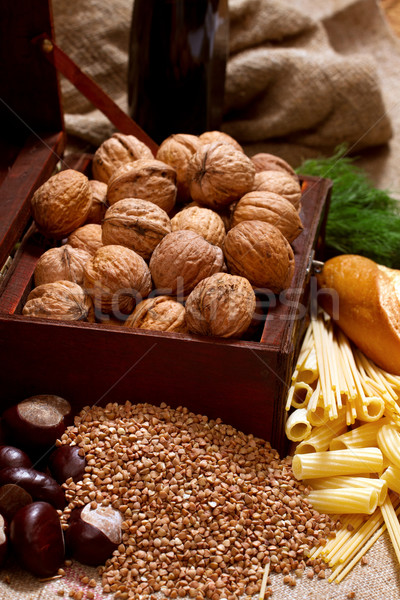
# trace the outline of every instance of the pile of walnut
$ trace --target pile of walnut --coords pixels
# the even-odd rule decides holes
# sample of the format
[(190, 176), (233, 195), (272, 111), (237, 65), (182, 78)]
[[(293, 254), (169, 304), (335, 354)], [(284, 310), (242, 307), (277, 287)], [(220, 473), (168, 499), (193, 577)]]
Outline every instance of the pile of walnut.
[(235, 140), (222, 132), (207, 132), (199, 136), (184, 134), (172, 135), (161, 144), (155, 158), (147, 146), (134, 136), (117, 133), (103, 143), (94, 154), (91, 179), (71, 168), (55, 174), (37, 190), (32, 199), (32, 213), (39, 231), (49, 239), (58, 241), (58, 245), (45, 252), (38, 261), (34, 276), (36, 286), (29, 295), (23, 310), (23, 315), (62, 320), (83, 320), (123, 324), (128, 327), (226, 337), (242, 337), (253, 329), (260, 312), (255, 292), (278, 294), (290, 285), (294, 271), (294, 256), (291, 244), (303, 229), (300, 217), (301, 190), (296, 173), (286, 162), (277, 156), (261, 153), (249, 158)]

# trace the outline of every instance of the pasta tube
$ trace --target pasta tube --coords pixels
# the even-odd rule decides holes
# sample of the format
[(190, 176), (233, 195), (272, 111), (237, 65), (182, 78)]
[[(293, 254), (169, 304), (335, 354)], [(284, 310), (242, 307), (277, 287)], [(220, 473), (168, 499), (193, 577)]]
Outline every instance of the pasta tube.
[(306, 383), (297, 381), (293, 385), (294, 388), (292, 397), (291, 404), (294, 408), (305, 408), (307, 405), (314, 391), (312, 387)]
[(389, 424), (384, 424), (380, 429), (377, 434), (377, 442), (380, 449), (385, 456), (396, 466), (400, 468), (400, 455), (399, 451), (400, 445), (400, 433), (397, 428), (393, 425)]
[(307, 408), (307, 417), (312, 426), (320, 426), (329, 421), (329, 407), (325, 405), (322, 395), (321, 390), (320, 382), (318, 379), (317, 385), (308, 403)]
[(307, 454), (297, 454), (293, 457), (292, 464), (292, 469), (296, 478), (300, 480), (339, 475), (356, 475), (360, 473), (381, 473), (383, 466), (383, 455), (379, 448), (363, 448), (356, 452), (352, 449), (322, 452), (318, 452)]
[(341, 488), (339, 489), (317, 490), (309, 492), (307, 498), (315, 509), (320, 512), (327, 514), (372, 514), (376, 509), (378, 505), (378, 493), (376, 489), (372, 488)]
[(368, 423), (355, 428), (333, 439), (330, 443), (329, 450), (338, 450), (347, 448), (378, 447), (377, 438), (377, 434), (380, 429), (387, 421), (381, 419), (381, 420)]
[(330, 477), (313, 479), (309, 481), (304, 481), (305, 484), (310, 486), (314, 490), (349, 488), (374, 488), (378, 493), (378, 505), (381, 506), (386, 499), (388, 487), (388, 483), (382, 478), (378, 479), (360, 476), (355, 477), (353, 476), (343, 476), (341, 477)]
[(297, 378), (297, 382), (303, 382), (309, 384), (313, 383), (318, 377), (318, 369), (316, 352), (313, 346), (305, 361), (299, 370)]
[(300, 408), (293, 411), (289, 416), (286, 422), (285, 429), (286, 435), (289, 440), (296, 442), (303, 440), (308, 436), (311, 432), (312, 427), (307, 418), (307, 412), (305, 408)]
[(311, 452), (319, 452), (328, 450), (331, 440), (343, 432), (347, 430), (346, 421), (346, 410), (341, 410), (337, 418), (313, 429), (309, 437), (299, 443), (295, 451), (296, 454), (303, 454)]
[(380, 397), (376, 396), (367, 396), (363, 395), (361, 396), (357, 396), (355, 401), (358, 419), (362, 421), (371, 422), (377, 421), (382, 417), (385, 410), (385, 404), (384, 400)]
[(380, 478), (382, 480), (386, 482), (388, 488), (399, 494), (400, 494), (400, 468), (393, 466), (389, 466), (383, 473)]

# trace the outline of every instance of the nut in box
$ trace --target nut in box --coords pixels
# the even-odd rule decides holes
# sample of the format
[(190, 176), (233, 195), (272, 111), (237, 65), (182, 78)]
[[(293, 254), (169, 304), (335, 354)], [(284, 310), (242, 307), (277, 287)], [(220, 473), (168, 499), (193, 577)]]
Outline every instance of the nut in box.
[[(61, 119), (53, 119), (54, 135), (50, 149), (36, 141), (21, 140), (4, 173), (2, 189), (10, 204), (4, 203), (0, 249), (2, 264), (23, 232), (22, 241), (14, 254), (0, 292), (0, 336), (4, 377), (0, 394), (4, 407), (34, 393), (55, 393), (71, 399), (75, 410), (89, 404), (123, 401), (159, 403), (165, 401), (172, 406), (184, 405), (194, 412), (220, 418), (241, 430), (270, 440), (275, 448), (284, 452), (284, 409), (282, 401), (289, 382), (297, 345), (306, 317), (310, 261), (321, 237), (321, 227), (330, 189), (329, 181), (310, 177), (301, 178), (301, 200), (289, 198), (304, 229), (287, 247), (289, 280), (278, 284), (268, 298), (268, 308), (255, 328), (248, 317), (252, 301), (243, 303), (243, 327), (238, 327), (238, 336), (247, 330), (244, 338), (221, 338), (221, 329), (210, 329), (211, 336), (200, 335), (205, 331), (192, 327), (192, 334), (172, 326), (165, 331), (139, 328), (138, 323), (149, 323), (147, 310), (158, 311), (164, 324), (170, 317), (177, 290), (171, 291), (181, 273), (174, 273), (168, 256), (154, 250), (171, 239), (189, 237), (195, 251), (204, 246), (188, 276), (191, 283), (180, 290), (183, 303), (201, 281), (232, 268), (223, 255), (224, 240), (219, 237), (218, 245), (211, 244), (201, 235), (211, 221), (216, 232), (230, 221), (233, 205), (246, 193), (252, 192), (251, 182), (260, 168), (237, 148), (228, 145), (215, 133), (195, 143), (185, 135), (175, 136), (168, 150), (142, 155), (140, 143), (136, 160), (145, 163), (136, 171), (121, 164), (110, 166), (107, 152), (107, 167), (121, 169), (118, 177), (109, 173), (114, 201), (108, 210), (93, 222), (95, 207), (88, 205), (86, 177), (77, 171), (91, 174), (91, 157), (83, 155), (70, 165), (81, 199), (78, 210), (69, 211), (68, 217), (75, 220), (65, 231), (58, 229), (63, 216), (41, 221), (35, 208), (33, 214), (42, 232), (57, 238), (68, 236), (68, 249), (60, 240), (55, 244), (63, 252), (49, 270), (59, 269), (59, 263), (75, 254), (78, 271), (80, 258), (73, 249), (95, 254), (83, 266), (82, 279), (98, 291), (102, 301), (96, 302), (96, 294), (91, 295), (97, 314), (96, 323), (89, 305), (77, 301), (81, 308), (70, 321), (26, 316), (27, 298), (35, 287), (35, 269), (50, 245), (45, 237), (30, 226), (29, 215), (32, 196), (40, 201), (40, 186), (46, 185), (54, 168), (53, 149), (62, 150), (65, 140)], [(153, 215), (140, 237), (142, 255), (124, 246), (125, 262), (141, 266), (140, 281), (124, 280), (122, 287), (139, 289), (142, 298), (149, 297), (151, 308), (141, 307), (136, 298), (111, 307), (103, 289), (110, 290), (110, 275), (104, 272), (97, 253), (111, 252), (131, 230), (123, 225), (142, 210), (149, 198), (127, 202), (123, 211), (117, 210), (121, 187), (138, 186), (150, 163), (167, 163), (169, 154), (175, 172), (192, 173), (193, 186), (177, 181), (175, 207), (169, 195), (167, 205), (153, 204)], [(189, 164), (191, 155), (202, 153), (207, 146), (226, 169), (234, 169), (236, 190), (214, 179), (209, 168), (201, 177), (196, 174), (199, 158)], [(158, 263), (160, 293), (173, 299), (155, 303), (151, 295), (150, 276), (152, 260)], [(196, 231), (189, 226), (176, 225), (176, 221), (187, 222), (182, 203), (194, 198)], [(234, 278), (244, 278), (241, 249), (233, 248)], [(109, 246), (95, 250), (99, 242), (99, 222), (108, 223)], [(136, 302), (140, 315), (133, 328), (130, 316), (125, 327), (115, 317), (132, 315)], [(157, 188), (161, 180), (171, 188), (171, 178), (160, 176), (163, 168), (156, 164), (153, 179)], [(82, 231), (89, 227), (98, 229), (90, 232), (91, 247), (76, 246), (75, 242), (86, 239)], [(261, 271), (251, 285), (268, 287), (261, 260)], [(195, 314), (205, 293), (203, 289), (191, 303)], [(211, 288), (214, 295), (228, 288), (222, 283)], [(274, 193), (260, 184), (257, 196)], [(258, 304), (265, 303), (265, 298), (257, 292)], [(57, 176), (60, 180), (69, 174), (62, 170)], [(170, 320), (174, 325), (179, 318), (179, 311)], [(93, 274), (95, 265), (103, 278)], [(124, 133), (114, 136), (119, 144)], [(57, 286), (57, 280), (42, 285)], [(54, 89), (54, 74), (49, 74)]]

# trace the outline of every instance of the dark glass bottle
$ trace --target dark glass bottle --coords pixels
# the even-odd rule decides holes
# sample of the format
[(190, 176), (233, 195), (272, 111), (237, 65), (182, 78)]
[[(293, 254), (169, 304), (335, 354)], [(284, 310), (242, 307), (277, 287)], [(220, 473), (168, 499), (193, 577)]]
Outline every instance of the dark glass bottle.
[(129, 56), (128, 93), (129, 109), (132, 117), (158, 144), (172, 133), (191, 133), (197, 135), (207, 130), (219, 129), (222, 119), (225, 71), (228, 49), (229, 21), (227, 0), (135, 0), (131, 26)]

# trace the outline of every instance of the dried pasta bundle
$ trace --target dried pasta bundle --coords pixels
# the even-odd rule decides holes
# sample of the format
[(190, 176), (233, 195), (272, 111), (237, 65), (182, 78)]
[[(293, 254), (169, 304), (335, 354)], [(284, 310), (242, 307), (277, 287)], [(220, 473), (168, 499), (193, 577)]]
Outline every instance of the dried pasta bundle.
[(400, 526), (398, 518), (400, 508), (400, 463), (400, 377), (387, 372), (376, 365), (354, 346), (324, 312), (320, 311), (308, 328), (292, 378), (286, 404), (290, 434), (290, 424), (296, 430), (301, 408), (301, 439), (298, 438), (292, 462), (293, 474), (309, 488), (308, 500), (318, 511), (336, 514), (343, 524), (334, 537), (311, 552), (311, 558), (321, 557), (333, 569), (329, 581), (340, 582), (382, 534), (387, 529), (400, 564)]

